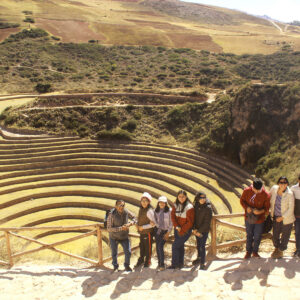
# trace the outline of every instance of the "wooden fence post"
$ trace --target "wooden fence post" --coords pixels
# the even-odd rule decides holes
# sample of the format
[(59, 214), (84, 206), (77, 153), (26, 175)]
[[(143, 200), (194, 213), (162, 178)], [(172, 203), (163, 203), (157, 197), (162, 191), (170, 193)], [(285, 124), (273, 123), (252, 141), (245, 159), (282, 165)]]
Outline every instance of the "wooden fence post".
[(99, 265), (103, 265), (103, 256), (102, 239), (102, 234), (101, 229), (99, 224), (97, 227), (97, 236), (98, 252), (98, 263)]
[(217, 242), (216, 225), (217, 227), (216, 217), (213, 216), (211, 226), (211, 252), (212, 256), (216, 256), (217, 252)]
[(11, 253), (10, 241), (9, 232), (5, 231), (5, 235), (6, 239), (7, 251), (9, 260), (9, 264), (11, 268), (13, 266), (12, 251)]

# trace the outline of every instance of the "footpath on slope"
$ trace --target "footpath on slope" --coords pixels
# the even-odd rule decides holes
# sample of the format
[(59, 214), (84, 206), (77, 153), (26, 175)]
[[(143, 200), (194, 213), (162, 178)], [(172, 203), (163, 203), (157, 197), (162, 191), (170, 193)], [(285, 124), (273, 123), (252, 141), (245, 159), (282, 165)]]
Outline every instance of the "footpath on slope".
[(22, 299), (102, 299), (141, 299), (145, 296), (148, 300), (161, 298), (170, 299), (214, 299), (259, 299), (274, 300), (278, 299), (293, 300), (299, 300), (300, 290), (300, 259), (288, 257), (278, 260), (271, 259), (269, 253), (262, 253), (262, 259), (253, 258), (246, 260), (241, 259), (242, 252), (228, 258), (224, 257), (211, 262), (207, 271), (200, 270), (196, 267), (186, 267), (180, 270), (168, 270), (157, 272), (155, 268), (157, 262), (153, 262), (153, 267), (148, 269), (136, 270), (131, 273), (121, 271), (113, 273), (110, 268), (110, 263), (106, 264), (107, 267), (95, 268), (89, 268), (83, 265), (70, 266), (37, 264), (33, 265), (28, 263), (21, 266), (15, 266), (9, 270), (0, 269), (0, 288), (1, 300)]

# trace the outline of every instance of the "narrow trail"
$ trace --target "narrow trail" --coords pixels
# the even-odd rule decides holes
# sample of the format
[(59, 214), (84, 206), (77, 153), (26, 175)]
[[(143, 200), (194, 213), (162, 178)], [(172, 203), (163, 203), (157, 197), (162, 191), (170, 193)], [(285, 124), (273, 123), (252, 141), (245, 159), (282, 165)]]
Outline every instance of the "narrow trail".
[(279, 30), (282, 35), (284, 32), (281, 27), (272, 20), (268, 20), (271, 24)]

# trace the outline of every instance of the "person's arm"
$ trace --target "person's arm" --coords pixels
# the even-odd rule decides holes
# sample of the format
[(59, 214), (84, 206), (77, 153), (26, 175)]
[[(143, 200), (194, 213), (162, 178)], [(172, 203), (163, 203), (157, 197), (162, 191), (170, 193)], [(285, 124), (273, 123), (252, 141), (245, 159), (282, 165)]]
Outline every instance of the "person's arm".
[(113, 220), (112, 213), (109, 213), (107, 220), (107, 231), (110, 232), (117, 232), (122, 231), (122, 226), (118, 227), (112, 227)]
[(292, 215), (294, 215), (295, 200), (294, 195), (293, 193), (289, 194), (288, 195), (288, 209), (283, 213), (285, 214), (282, 214), (283, 219), (289, 218)]
[(171, 217), (171, 213), (170, 211), (168, 215), (169, 217), (169, 222), (168, 233), (170, 233), (172, 231), (173, 225)]
[(246, 191), (243, 191), (243, 192), (240, 198), (240, 203), (241, 205), (245, 210), (246, 211), (248, 207), (248, 204), (247, 204), (245, 196), (246, 196), (245, 193), (246, 195)]
[(132, 221), (128, 223), (131, 225), (137, 224), (137, 218), (136, 217), (132, 212), (128, 211), (128, 218)]
[(174, 205), (171, 212), (171, 218), (173, 225), (175, 228), (178, 227), (179, 227), (179, 225), (177, 221), (176, 214), (176, 208)]

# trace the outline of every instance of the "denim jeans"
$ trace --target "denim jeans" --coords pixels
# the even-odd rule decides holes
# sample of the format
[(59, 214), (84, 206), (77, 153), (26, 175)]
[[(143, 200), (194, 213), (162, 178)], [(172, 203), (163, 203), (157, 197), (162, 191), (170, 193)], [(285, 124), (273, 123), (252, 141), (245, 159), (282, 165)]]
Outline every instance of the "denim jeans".
[(158, 259), (158, 265), (160, 266), (164, 266), (164, 246), (166, 242), (164, 239), (164, 236), (167, 232), (167, 230), (162, 230), (160, 233), (155, 235), (156, 246), (156, 250)]
[(296, 250), (299, 255), (300, 253), (300, 217), (296, 217), (295, 226), (295, 230), (296, 246)]
[(245, 222), (247, 238), (246, 247), (246, 251), (250, 253), (254, 252), (257, 253), (259, 249), (259, 247), (261, 240), (262, 232), (263, 234), (264, 223), (256, 224), (251, 224), (247, 222), (247, 219)]
[(118, 248), (118, 244), (121, 244), (123, 248), (125, 255), (125, 259), (124, 266), (129, 266), (130, 264), (131, 250), (130, 243), (129, 239), (121, 240), (117, 240), (110, 238), (110, 244), (112, 256), (112, 263), (114, 267), (118, 267), (119, 266), (117, 260)]
[(197, 248), (198, 254), (198, 258), (200, 258), (200, 263), (203, 264), (205, 263), (206, 253), (205, 244), (206, 246), (206, 241), (208, 237), (208, 233), (203, 233), (201, 238), (196, 236)]
[(172, 245), (172, 266), (177, 267), (183, 266), (184, 262), (184, 246), (185, 242), (189, 239), (192, 230), (190, 229), (185, 235), (181, 236), (179, 236), (178, 232), (175, 228), (174, 231), (175, 239)]

